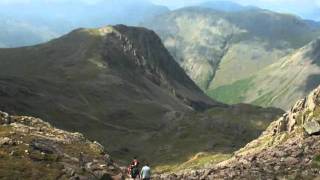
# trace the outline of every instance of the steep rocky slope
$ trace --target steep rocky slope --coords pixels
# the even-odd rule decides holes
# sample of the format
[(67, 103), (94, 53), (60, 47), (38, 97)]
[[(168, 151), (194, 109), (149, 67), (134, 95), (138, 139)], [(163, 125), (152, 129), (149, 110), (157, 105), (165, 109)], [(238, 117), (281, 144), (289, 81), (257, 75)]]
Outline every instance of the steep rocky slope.
[(212, 91), (219, 87), (232, 84), (238, 80), (249, 77), (254, 73), (271, 64), (277, 61), (294, 50), (303, 46), (308, 43), (320, 34), (319, 27), (315, 24), (291, 15), (277, 13), (261, 9), (255, 8), (232, 12), (218, 11), (209, 8), (193, 7), (173, 11), (169, 13), (155, 17), (150, 21), (143, 24), (143, 25), (156, 31), (160, 36), (164, 43), (176, 60), (186, 71), (189, 76), (204, 90), (212, 97), (218, 97)]
[[(229, 106), (210, 100), (183, 71), (170, 55), (161, 42), (160, 38), (152, 31), (142, 28), (127, 27), (120, 25), (106, 27), (98, 29), (78, 29), (65, 36), (45, 44), (30, 47), (9, 49), (0, 49), (0, 108), (12, 114), (18, 114), (31, 115), (45, 119), (59, 128), (84, 133), (87, 137), (97, 140), (107, 147), (112, 156), (126, 162), (135, 155), (161, 165), (186, 161), (191, 156), (199, 152), (208, 151), (230, 153), (256, 137), (281, 111), (276, 109), (266, 109), (245, 105)], [(240, 133), (244, 136), (240, 139), (235, 139)]]
[[(320, 58), (319, 54), (320, 50), (320, 39), (316, 39), (304, 47), (281, 59), (277, 62), (269, 66), (254, 74), (249, 78), (240, 80), (228, 86), (221, 87), (215, 90), (215, 96), (218, 100), (227, 101), (229, 100), (229, 103), (237, 103), (242, 102), (251, 103), (264, 106), (272, 106), (287, 109), (297, 100), (305, 96), (320, 83), (320, 77), (319, 79), (320, 70), (319, 66)], [(231, 95), (234, 99), (229, 99)]]
[(88, 140), (80, 133), (72, 133), (54, 128), (49, 124), (37, 118), (22, 116), (11, 116), (4, 112), (0, 112), (0, 179), (45, 179), (49, 180), (58, 179), (79, 179), (88, 180), (93, 179), (120, 179), (124, 178), (120, 169), (113, 161), (101, 145), (97, 142), (92, 142)]
[(319, 177), (320, 173), (320, 124), (319, 118), (320, 116), (320, 86), (305, 98), (299, 101), (285, 114), (279, 119), (271, 124), (263, 134), (257, 139), (253, 141), (246, 146), (235, 153), (234, 157), (229, 160), (212, 167), (198, 171), (186, 171), (178, 175), (162, 176), (166, 179), (181, 179), (185, 178), (190, 179), (250, 179), (313, 179)]

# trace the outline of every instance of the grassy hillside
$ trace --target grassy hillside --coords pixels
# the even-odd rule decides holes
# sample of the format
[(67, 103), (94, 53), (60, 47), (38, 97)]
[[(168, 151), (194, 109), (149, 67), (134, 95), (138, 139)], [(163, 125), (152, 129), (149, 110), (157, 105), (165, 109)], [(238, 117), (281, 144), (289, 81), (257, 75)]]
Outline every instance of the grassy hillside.
[(212, 108), (204, 112), (193, 113), (184, 115), (183, 117), (177, 118), (170, 125), (165, 128), (163, 132), (159, 132), (158, 135), (151, 139), (150, 143), (151, 147), (155, 147), (149, 157), (155, 158), (157, 172), (168, 172), (189, 168), (200, 168), (204, 166), (208, 163), (218, 163), (229, 157), (233, 152), (241, 147), (252, 139), (259, 136), (259, 135), (269, 124), (271, 119), (276, 118), (282, 111), (274, 108), (266, 109), (242, 104), (236, 106)]
[(253, 78), (247, 78), (249, 79), (240, 80), (228, 85), (221, 86), (217, 88), (210, 91), (208, 91), (208, 95), (213, 98), (221, 102), (224, 102), (230, 104), (235, 104), (239, 103), (244, 102), (244, 101), (246, 97), (241, 95), (245, 94), (252, 86), (251, 82)]
[(320, 83), (319, 72), (320, 74), (319, 65), (319, 40), (318, 38), (304, 47), (279, 60), (279, 61), (267, 67), (256, 73), (250, 78), (237, 81), (231, 85), (219, 87), (211, 91), (213, 97), (215, 97), (219, 100), (224, 102), (233, 103), (245, 102), (263, 106), (273, 106), (285, 109), (289, 108), (298, 99), (303, 97)]

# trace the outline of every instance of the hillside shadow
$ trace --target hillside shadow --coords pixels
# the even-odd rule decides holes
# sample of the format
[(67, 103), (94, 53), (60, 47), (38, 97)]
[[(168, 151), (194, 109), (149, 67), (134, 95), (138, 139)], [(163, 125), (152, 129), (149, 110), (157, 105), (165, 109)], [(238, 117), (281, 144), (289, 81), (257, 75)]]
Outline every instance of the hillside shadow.
[[(309, 93), (310, 92), (314, 89), (319, 86), (320, 82), (320, 74), (311, 74), (313, 75), (309, 75), (306, 81), (306, 85), (302, 88), (305, 88), (302, 90), (306, 93)], [(319, 64), (316, 64), (320, 66), (320, 62)]]
[(320, 39), (315, 40), (313, 43), (310, 44), (311, 51), (310, 49), (306, 54), (305, 52), (304, 58), (308, 58), (312, 60), (312, 64), (317, 64), (315, 65), (320, 66)]

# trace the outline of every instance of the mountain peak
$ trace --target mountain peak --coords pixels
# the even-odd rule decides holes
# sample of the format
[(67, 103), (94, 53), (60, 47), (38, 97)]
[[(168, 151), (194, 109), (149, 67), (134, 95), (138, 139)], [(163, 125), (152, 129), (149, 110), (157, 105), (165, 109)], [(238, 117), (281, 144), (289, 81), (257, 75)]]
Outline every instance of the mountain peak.
[[(1, 109), (12, 114), (28, 114), (46, 119), (55, 126), (73, 131), (80, 131), (90, 138), (95, 139), (107, 146), (112, 154), (120, 159), (127, 159), (135, 154), (152, 153), (152, 148), (145, 152), (144, 147), (150, 144), (153, 134), (165, 131), (168, 124), (172, 125), (170, 118), (181, 117), (185, 114), (208, 109), (215, 106), (224, 107), (221, 103), (217, 103), (206, 96), (185, 73), (170, 55), (161, 42), (160, 38), (152, 31), (142, 28), (119, 25), (105, 27), (98, 29), (78, 29), (62, 37), (44, 44), (22, 48), (0, 49), (0, 91)], [(136, 137), (136, 142), (132, 142), (132, 137)]]
[(130, 32), (135, 33), (143, 31), (144, 32), (150, 32), (152, 31), (145, 28), (132, 26), (128, 26), (121, 24), (117, 24), (119, 25), (111, 25), (105, 26), (98, 28), (83, 28), (77, 29), (71, 32), (71, 34), (75, 32), (82, 32), (87, 33), (91, 35), (106, 36), (106, 35), (114, 33), (119, 34), (125, 34)]
[(209, 1), (202, 3), (197, 6), (204, 7), (216, 10), (228, 12), (236, 12), (246, 10), (253, 9), (256, 7), (247, 6), (243, 6), (237, 3), (228, 1)]

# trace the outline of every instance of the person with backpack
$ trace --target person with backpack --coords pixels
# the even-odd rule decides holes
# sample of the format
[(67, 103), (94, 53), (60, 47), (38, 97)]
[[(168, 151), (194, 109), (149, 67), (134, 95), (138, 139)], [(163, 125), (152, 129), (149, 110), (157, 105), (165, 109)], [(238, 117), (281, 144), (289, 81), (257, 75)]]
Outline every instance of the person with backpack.
[(131, 163), (129, 169), (130, 167), (130, 172), (131, 178), (135, 179), (138, 178), (139, 174), (139, 162), (137, 158), (138, 157), (134, 157), (134, 158)]
[(150, 180), (151, 178), (151, 169), (148, 164), (149, 163), (145, 163), (145, 164), (142, 169), (140, 173), (140, 178), (143, 180)]

